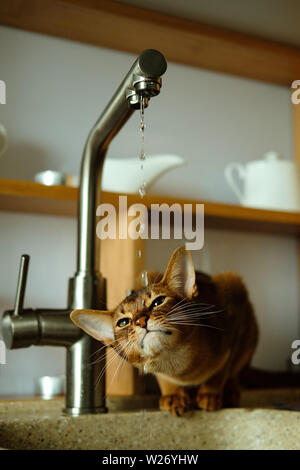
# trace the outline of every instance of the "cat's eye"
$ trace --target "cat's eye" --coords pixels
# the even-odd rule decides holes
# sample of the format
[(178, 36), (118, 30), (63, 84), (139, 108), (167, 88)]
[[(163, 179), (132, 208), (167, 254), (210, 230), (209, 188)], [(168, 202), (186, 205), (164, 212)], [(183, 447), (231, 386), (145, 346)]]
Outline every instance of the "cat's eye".
[(117, 326), (121, 328), (126, 326), (129, 325), (131, 320), (130, 319), (130, 318), (125, 317), (127, 318), (122, 318), (117, 322)]
[(164, 301), (166, 298), (166, 296), (160, 296), (155, 299), (154, 300), (151, 304), (149, 308), (150, 310), (161, 305)]

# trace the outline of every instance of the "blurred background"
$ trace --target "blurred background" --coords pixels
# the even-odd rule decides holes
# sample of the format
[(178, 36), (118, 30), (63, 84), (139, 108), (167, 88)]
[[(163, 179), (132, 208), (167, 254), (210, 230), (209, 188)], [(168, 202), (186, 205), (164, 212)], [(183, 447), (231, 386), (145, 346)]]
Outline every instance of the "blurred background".
[[(145, 154), (178, 154), (188, 163), (163, 175), (151, 187), (148, 193), (202, 201), (238, 204), (237, 199), (225, 180), (224, 169), (231, 161), (243, 163), (258, 159), (269, 150), (278, 151), (287, 161), (294, 158), (290, 87), (203, 69), (169, 60), (160, 96), (146, 111)], [(0, 121), (8, 132), (8, 149), (0, 160), (0, 178), (31, 181), (37, 172), (50, 169), (78, 175), (83, 147), (89, 131), (136, 57), (135, 53), (124, 52), (23, 30), (4, 24), (0, 26), (0, 79), (6, 82), (6, 105), (0, 105)], [(260, 342), (254, 358), (254, 365), (271, 370), (286, 370), (292, 342), (299, 336), (299, 316), (298, 239), (289, 235), (234, 231), (227, 229), (206, 229), (204, 250), (192, 253), (196, 267), (212, 274), (232, 269), (242, 275), (248, 287), (260, 326)], [(62, 307), (66, 305), (68, 279), (75, 272), (76, 222), (74, 217), (30, 214), (0, 211), (0, 312), (13, 307), (20, 255), (26, 252), (32, 256), (24, 307)], [(202, 1), (161, 1), (121, 2), (134, 5), (295, 46), (300, 46), (299, 19), (299, 3), (295, 1)], [(7, 351), (7, 365), (0, 365), (0, 395), (33, 394), (35, 378), (45, 375), (61, 375), (65, 373), (65, 352), (64, 348), (32, 348)], [(139, 117), (137, 112), (113, 141), (108, 154), (109, 158), (138, 158), (140, 139), (138, 127)], [(145, 267), (160, 270), (164, 269), (171, 253), (182, 242), (147, 240)], [(117, 36), (117, 30), (110, 33)]]

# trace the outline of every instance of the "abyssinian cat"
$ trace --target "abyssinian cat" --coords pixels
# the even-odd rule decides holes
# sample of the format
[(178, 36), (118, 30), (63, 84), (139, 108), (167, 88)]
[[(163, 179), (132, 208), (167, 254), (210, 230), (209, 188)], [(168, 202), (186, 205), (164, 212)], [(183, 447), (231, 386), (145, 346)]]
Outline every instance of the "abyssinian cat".
[(236, 273), (224, 273), (212, 277), (195, 271), (190, 253), (182, 247), (175, 250), (163, 275), (154, 276), (149, 274), (149, 284), (127, 297), (112, 311), (76, 310), (71, 313), (71, 320), (87, 333), (108, 346), (112, 347), (124, 358), (144, 372), (155, 374), (161, 389), (160, 408), (180, 416), (195, 403), (198, 408), (209, 410), (216, 410), (226, 406), (239, 406), (238, 376), (243, 367), (248, 364), (255, 350), (258, 334), (256, 321), (246, 288), (241, 278)]

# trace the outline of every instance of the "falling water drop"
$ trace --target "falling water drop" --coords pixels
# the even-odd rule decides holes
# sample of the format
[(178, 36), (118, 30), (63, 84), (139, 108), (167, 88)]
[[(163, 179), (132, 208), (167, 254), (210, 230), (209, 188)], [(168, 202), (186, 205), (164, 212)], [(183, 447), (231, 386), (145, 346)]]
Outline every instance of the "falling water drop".
[(139, 191), (138, 189), (141, 198), (143, 199), (143, 198), (146, 194), (146, 184), (145, 182), (139, 187)]
[(140, 167), (142, 171), (144, 168), (144, 163), (146, 159), (146, 156), (144, 150), (142, 149), (140, 153), (139, 160), (140, 158), (141, 163), (141, 167)]
[(145, 230), (145, 224), (142, 222), (141, 221), (138, 232), (141, 236), (144, 232)]
[(147, 271), (143, 271), (142, 274), (142, 280), (144, 287), (147, 287), (149, 283), (148, 278), (148, 273)]

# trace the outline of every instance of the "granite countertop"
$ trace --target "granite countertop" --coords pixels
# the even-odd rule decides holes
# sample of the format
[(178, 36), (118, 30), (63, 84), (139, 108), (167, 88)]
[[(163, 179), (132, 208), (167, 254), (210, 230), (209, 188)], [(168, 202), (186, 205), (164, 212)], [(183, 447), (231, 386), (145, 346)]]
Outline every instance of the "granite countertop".
[[(126, 411), (111, 411), (106, 414), (69, 417), (62, 414), (64, 399), (60, 398), (46, 401), (38, 399), (0, 401), (0, 447), (14, 449), (136, 449), (300, 449), (300, 412), (283, 409), (271, 409), (272, 402), (280, 404), (281, 408), (290, 407), (289, 403), (300, 403), (300, 390), (288, 391), (275, 391), (248, 392), (243, 398), (243, 408), (235, 409), (226, 409), (215, 412), (194, 411), (181, 418), (173, 417), (167, 412), (163, 412), (156, 409), (145, 409)], [(108, 400), (111, 408), (119, 408), (123, 398)]]

